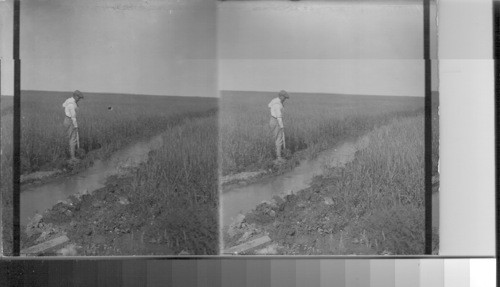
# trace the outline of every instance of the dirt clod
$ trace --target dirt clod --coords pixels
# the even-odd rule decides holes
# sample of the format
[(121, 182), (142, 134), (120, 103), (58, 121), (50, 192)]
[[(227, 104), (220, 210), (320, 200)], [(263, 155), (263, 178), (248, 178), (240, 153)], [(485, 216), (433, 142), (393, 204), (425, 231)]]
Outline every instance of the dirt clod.
[(270, 245), (269, 245), (266, 247), (255, 251), (255, 254), (258, 255), (275, 255), (279, 254), (278, 248), (279, 250), (279, 245), (275, 243)]
[(333, 205), (334, 203), (333, 199), (330, 197), (325, 197), (324, 200), (325, 204), (328, 205)]
[(130, 201), (125, 197), (121, 196), (120, 198), (119, 196), (119, 203), (122, 205), (126, 205), (130, 204)]
[(76, 244), (70, 244), (68, 245), (67, 245), (63, 248), (57, 251), (56, 254), (60, 256), (77, 256), (78, 254), (78, 246), (77, 248)]

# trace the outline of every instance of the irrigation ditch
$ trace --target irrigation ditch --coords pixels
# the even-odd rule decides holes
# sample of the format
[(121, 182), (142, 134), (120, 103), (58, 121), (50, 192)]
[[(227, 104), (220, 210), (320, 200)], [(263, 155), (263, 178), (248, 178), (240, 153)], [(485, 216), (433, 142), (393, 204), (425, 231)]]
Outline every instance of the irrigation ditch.
[[(81, 168), (68, 172), (61, 171), (41, 172), (25, 176), (26, 180), (22, 187), (21, 198), (21, 253), (25, 256), (66, 255), (147, 255), (188, 254), (193, 251), (175, 250), (172, 243), (166, 240), (169, 235), (166, 229), (154, 236), (148, 233), (148, 226), (144, 226), (146, 221), (154, 221), (155, 213), (146, 218), (137, 211), (133, 201), (134, 181), (138, 169), (147, 165), (149, 157), (163, 146), (164, 134), (162, 133), (146, 140), (137, 141), (116, 152), (104, 159), (95, 158), (87, 169)], [(188, 119), (192, 120), (213, 117), (215, 111), (211, 111), (201, 116)]]

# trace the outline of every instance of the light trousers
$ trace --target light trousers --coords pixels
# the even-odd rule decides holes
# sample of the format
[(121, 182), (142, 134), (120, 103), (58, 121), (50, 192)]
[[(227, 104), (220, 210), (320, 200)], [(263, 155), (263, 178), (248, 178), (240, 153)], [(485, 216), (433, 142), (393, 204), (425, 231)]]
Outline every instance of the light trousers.
[(274, 141), (275, 141), (276, 153), (277, 159), (281, 158), (281, 151), (284, 141), (284, 134), (283, 129), (280, 128), (277, 118), (271, 117), (270, 121), (270, 125)]
[(64, 122), (64, 126), (66, 129), (66, 134), (69, 144), (69, 148), (70, 156), (71, 158), (75, 158), (75, 149), (77, 141), (77, 131), (72, 122), (71, 118), (67, 117), (65, 117)]

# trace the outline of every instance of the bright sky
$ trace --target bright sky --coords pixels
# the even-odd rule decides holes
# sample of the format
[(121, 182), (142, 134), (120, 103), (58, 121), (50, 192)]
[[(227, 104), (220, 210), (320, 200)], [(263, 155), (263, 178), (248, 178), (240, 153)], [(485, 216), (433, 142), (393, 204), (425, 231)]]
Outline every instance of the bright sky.
[[(218, 11), (218, 26), (219, 88), (225, 90), (275, 91), (284, 89), (296, 92), (362, 94), (369, 95), (424, 96), (425, 80), (423, 54), (423, 7), (421, 1), (341, 1), (333, 3), (328, 1), (314, 2), (249, 1), (245, 2), (221, 2)], [(436, 34), (434, 28), (431, 33), (434, 37), (432, 43), (435, 47)], [(437, 70), (435, 70), (434, 86), (437, 90)]]
[(21, 14), (22, 23), (21, 30), (22, 89), (69, 91), (77, 89), (90, 92), (104, 92), (142, 94), (196, 96), (216, 96), (215, 5), (212, 1), (194, 0), (84, 0), (31, 0), (22, 2)]
[(278, 91), (282, 89), (293, 92), (314, 93), (331, 93), (365, 95), (416, 96), (424, 96), (424, 60), (352, 60), (326, 59), (317, 60), (303, 59), (296, 60), (282, 59), (263, 59), (253, 60), (221, 60), (219, 66), (219, 86), (226, 90), (263, 91)]
[[(307, 92), (353, 93), (397, 95), (423, 95), (424, 81), (422, 56), (423, 52), (423, 7), (416, 2), (369, 1), (376, 4), (361, 4), (357, 1), (321, 2), (262, 1), (218, 2), (218, 8), (210, 0), (30, 0), (21, 2), (21, 30), (22, 90), (39, 90), (103, 92), (166, 95), (214, 96), (218, 84), (220, 89), (271, 91), (279, 89)], [(2, 94), (12, 94), (12, 30), (11, 3), (1, 1), (0, 6), (0, 44), (2, 60)], [(217, 68), (216, 53), (221, 59)], [(389, 3), (407, 3), (395, 5)]]

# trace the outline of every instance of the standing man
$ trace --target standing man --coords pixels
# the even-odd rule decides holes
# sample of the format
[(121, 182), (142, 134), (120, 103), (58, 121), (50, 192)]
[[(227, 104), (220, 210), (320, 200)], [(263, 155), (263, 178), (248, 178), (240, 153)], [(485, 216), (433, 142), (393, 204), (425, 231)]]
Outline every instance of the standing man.
[(285, 162), (281, 155), (282, 146), (284, 143), (284, 127), (282, 117), (283, 119), (283, 114), (284, 104), (285, 100), (289, 98), (289, 96), (287, 92), (282, 89), (279, 93), (278, 97), (273, 99), (268, 105), (270, 109), (271, 117), (270, 122), (270, 126), (274, 137), (276, 149), (276, 157), (277, 155), (276, 161), (279, 163)]
[(79, 160), (75, 156), (75, 147), (77, 142), (78, 132), (78, 126), (76, 118), (76, 111), (78, 108), (77, 104), (79, 100), (84, 98), (83, 93), (78, 90), (73, 92), (73, 96), (67, 99), (63, 104), (64, 109), (65, 113), (64, 125), (67, 131), (67, 135), (69, 142), (70, 158), (70, 162), (75, 162)]

